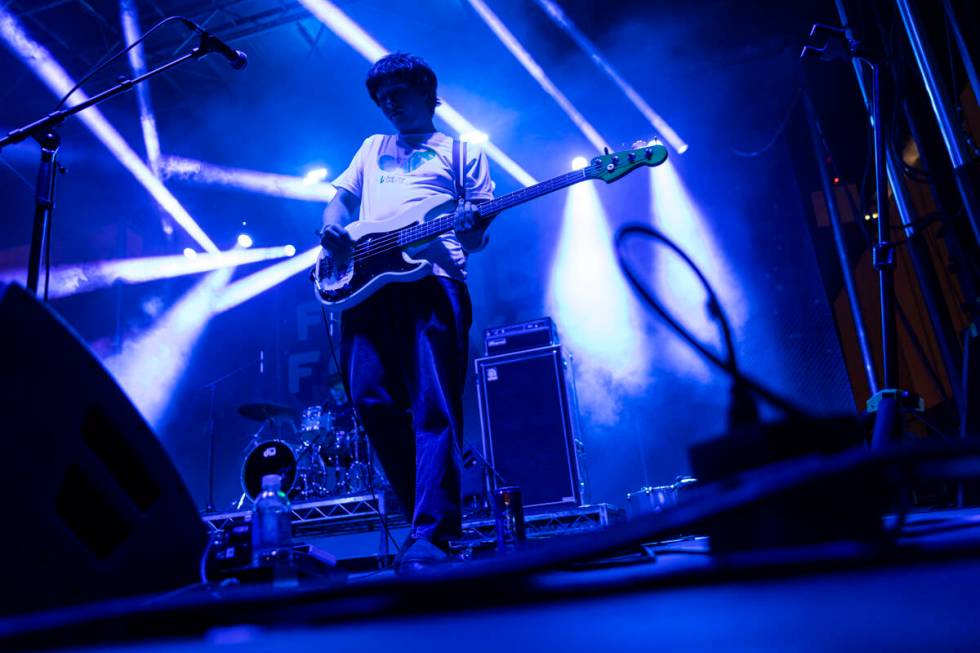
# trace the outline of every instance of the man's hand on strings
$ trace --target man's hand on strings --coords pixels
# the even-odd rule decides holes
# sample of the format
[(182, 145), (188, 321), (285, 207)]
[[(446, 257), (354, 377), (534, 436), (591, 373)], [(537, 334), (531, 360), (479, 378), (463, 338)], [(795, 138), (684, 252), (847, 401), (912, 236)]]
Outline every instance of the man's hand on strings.
[(350, 234), (342, 226), (335, 224), (330, 224), (323, 227), (320, 231), (320, 244), (333, 258), (346, 258), (350, 256), (353, 250), (354, 244)]

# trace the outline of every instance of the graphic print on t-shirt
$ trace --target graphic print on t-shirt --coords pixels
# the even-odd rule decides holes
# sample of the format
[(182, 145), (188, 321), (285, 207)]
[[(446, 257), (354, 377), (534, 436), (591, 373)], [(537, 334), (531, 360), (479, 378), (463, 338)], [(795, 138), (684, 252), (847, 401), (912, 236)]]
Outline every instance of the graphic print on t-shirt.
[[(410, 174), (423, 165), (437, 156), (435, 151), (429, 148), (425, 148), (411, 152), (411, 154), (405, 158), (400, 160), (393, 156), (386, 154), (380, 155), (377, 163), (380, 170), (390, 173), (395, 172), (401, 172), (405, 174)], [(392, 175), (382, 175), (380, 181), (381, 183), (397, 181)]]

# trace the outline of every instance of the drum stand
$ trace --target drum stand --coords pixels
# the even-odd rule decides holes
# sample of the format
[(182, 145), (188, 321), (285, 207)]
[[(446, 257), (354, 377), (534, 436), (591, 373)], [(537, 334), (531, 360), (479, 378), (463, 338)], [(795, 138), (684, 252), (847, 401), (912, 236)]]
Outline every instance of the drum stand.
[(204, 385), (201, 389), (207, 388), (210, 394), (209, 403), (208, 434), (208, 498), (204, 513), (212, 513), (216, 511), (214, 504), (214, 489), (215, 435), (215, 412), (214, 408), (216, 389), (218, 384), (245, 370), (257, 365), (261, 368), (264, 364), (264, 356), (260, 351), (260, 357)]

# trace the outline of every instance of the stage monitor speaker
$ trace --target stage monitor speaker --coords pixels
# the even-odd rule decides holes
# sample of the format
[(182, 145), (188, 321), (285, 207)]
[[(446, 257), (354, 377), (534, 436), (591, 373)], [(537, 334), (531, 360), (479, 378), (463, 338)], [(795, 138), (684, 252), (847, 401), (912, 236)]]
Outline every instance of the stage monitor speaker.
[(581, 504), (582, 492), (569, 389), (565, 374), (566, 367), (560, 345), (556, 345), (480, 358), (475, 361), (484, 452), (488, 461), (507, 484), (520, 485), (523, 500), (525, 508), (542, 508)]
[(24, 612), (131, 595), (166, 591), (195, 582), (207, 538), (207, 531), (184, 484), (150, 427), (91, 351), (62, 319), (21, 287), (12, 285), (0, 289), (0, 415), (3, 421), (3, 463), (0, 467), (0, 561), (0, 614)]

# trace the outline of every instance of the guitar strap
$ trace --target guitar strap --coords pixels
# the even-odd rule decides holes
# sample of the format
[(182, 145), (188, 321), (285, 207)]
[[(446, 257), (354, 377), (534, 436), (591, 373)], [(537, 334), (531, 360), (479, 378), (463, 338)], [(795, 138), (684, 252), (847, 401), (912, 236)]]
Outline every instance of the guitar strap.
[(457, 199), (466, 199), (465, 175), (466, 147), (466, 142), (457, 139), (453, 139), (453, 172), (456, 191)]

